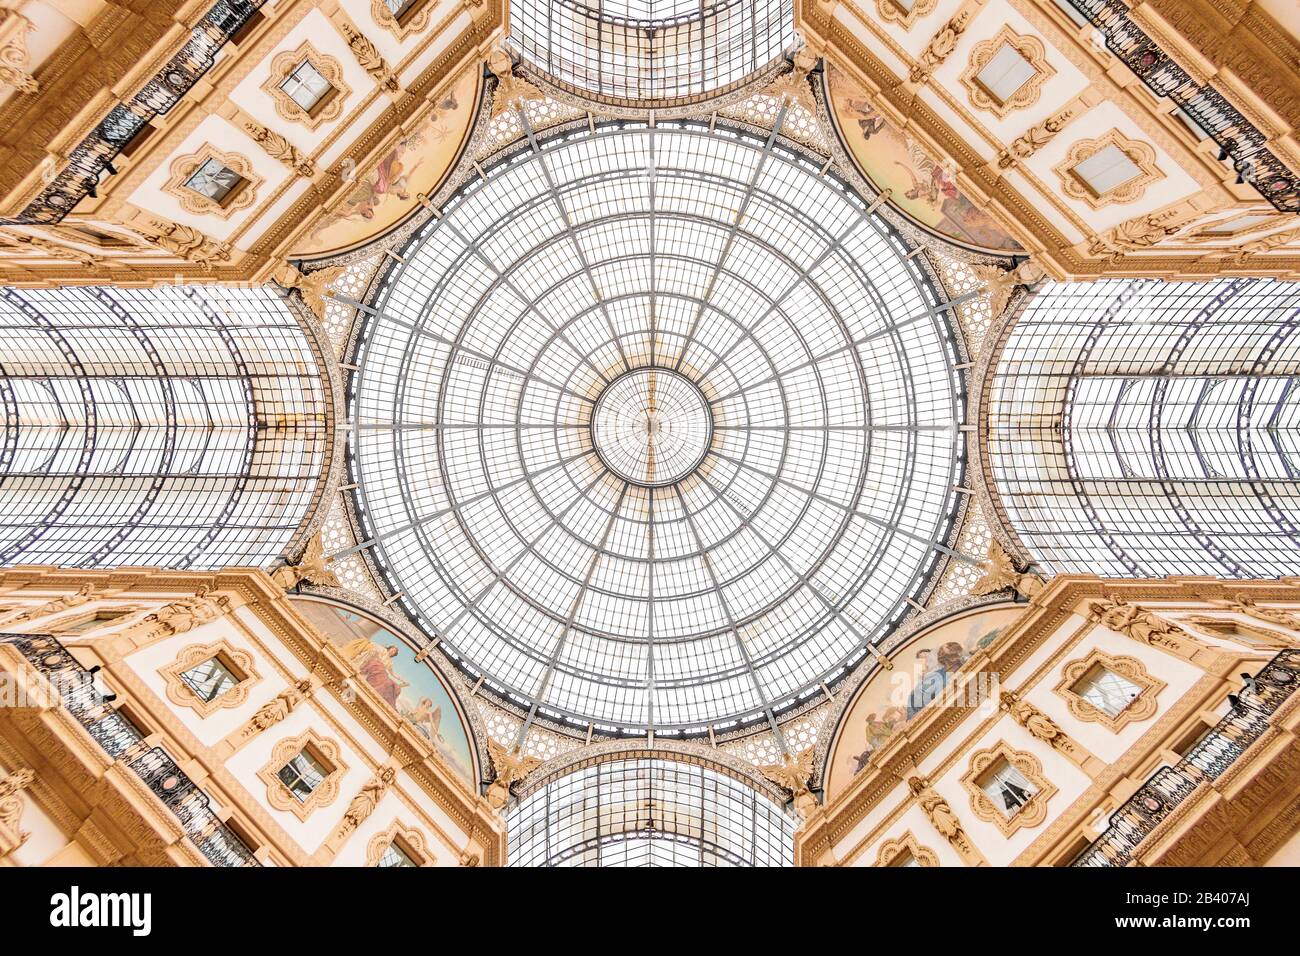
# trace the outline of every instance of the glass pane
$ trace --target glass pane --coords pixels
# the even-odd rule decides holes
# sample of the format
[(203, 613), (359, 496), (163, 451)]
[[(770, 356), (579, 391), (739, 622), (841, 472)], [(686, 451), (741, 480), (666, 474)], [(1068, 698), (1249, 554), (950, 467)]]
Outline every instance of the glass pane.
[(1012, 46), (1004, 43), (977, 76), (980, 85), (1001, 104), (1008, 100), (1035, 75), (1036, 71), (1033, 65), (1027, 60)]
[(990, 768), (981, 782), (981, 787), (997, 808), (1008, 816), (1012, 815), (1027, 803), (1038, 790), (1017, 768), (1004, 759)]
[(240, 682), (231, 671), (218, 657), (215, 656), (182, 673), (182, 678), (201, 701), (210, 702), (236, 686)]
[(1097, 665), (1089, 670), (1075, 685), (1073, 689), (1080, 697), (1111, 717), (1115, 717), (1140, 695), (1141, 689), (1137, 684), (1101, 665)]
[(217, 202), (223, 201), (242, 180), (239, 175), (214, 159), (207, 159), (191, 175), (185, 184), (190, 189)]
[(315, 67), (309, 60), (305, 60), (281, 83), (281, 89), (303, 110), (310, 113), (332, 89), (332, 85)]
[(1141, 175), (1141, 171), (1125, 152), (1115, 145), (1111, 144), (1076, 165), (1073, 171), (1091, 190), (1099, 196), (1119, 187)]
[(286, 787), (300, 802), (305, 800), (324, 780), (328, 773), (316, 758), (308, 750), (303, 750), (289, 761), (279, 772), (279, 777)]
[(416, 867), (417, 863), (394, 841), (386, 848), (377, 865), (380, 868)]

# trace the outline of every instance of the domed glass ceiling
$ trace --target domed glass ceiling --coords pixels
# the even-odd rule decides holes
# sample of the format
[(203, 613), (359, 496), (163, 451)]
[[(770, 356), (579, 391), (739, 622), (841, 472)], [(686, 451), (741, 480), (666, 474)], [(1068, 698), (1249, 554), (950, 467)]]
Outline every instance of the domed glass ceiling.
[(850, 191), (806, 157), (741, 131), (682, 122), (671, 125), (614, 124), (530, 141), (455, 196), (408, 244), (378, 284), (354, 352), (352, 470), (362, 540), (407, 612), (488, 687), (534, 713), (610, 732), (703, 733), (773, 716), (839, 678), (921, 598), (947, 546), (962, 469), (961, 385), (944, 308), (905, 245)]

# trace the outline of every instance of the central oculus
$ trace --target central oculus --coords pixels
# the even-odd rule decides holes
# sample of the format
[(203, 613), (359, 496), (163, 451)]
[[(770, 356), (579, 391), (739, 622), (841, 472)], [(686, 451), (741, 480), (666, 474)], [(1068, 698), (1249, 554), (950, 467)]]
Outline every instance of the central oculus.
[(604, 389), (594, 407), (591, 423), (593, 447), (604, 465), (620, 478), (636, 485), (654, 487), (672, 484), (685, 478), (697, 469), (709, 449), (713, 432), (713, 417), (708, 403), (698, 386), (679, 373), (659, 368), (638, 368), (619, 376)]

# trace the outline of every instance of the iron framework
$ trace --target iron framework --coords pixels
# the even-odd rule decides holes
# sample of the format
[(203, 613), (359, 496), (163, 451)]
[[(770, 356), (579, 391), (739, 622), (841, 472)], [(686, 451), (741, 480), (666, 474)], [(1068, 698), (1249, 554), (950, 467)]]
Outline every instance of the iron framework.
[(6, 505), (0, 517), (0, 564), (50, 564), (88, 568), (130, 565), (196, 569), (269, 564), (288, 544), (312, 504), (332, 447), (326, 390), (306, 335), (285, 303), (270, 290), (240, 289), (71, 287), (51, 290), (0, 290), (0, 398), (6, 423), (0, 453), (0, 489)]
[(528, 62), (545, 73), (563, 89), (616, 102), (685, 103), (726, 92), (783, 55), (795, 42), (792, 0), (595, 0), (591, 5), (571, 0), (510, 0), (510, 36)]
[[(348, 463), (360, 536), (343, 554), (366, 551), (402, 609), (486, 689), (528, 714), (608, 735), (703, 735), (768, 720), (838, 681), (905, 617), (948, 558), (965, 451), (958, 431), (965, 398), (948, 310), (898, 235), (822, 165), (779, 142), (780, 118), (765, 140), (735, 127), (683, 121), (571, 127), (542, 140), (531, 133), (417, 231), (359, 308), (366, 320), (350, 351), (349, 399), (354, 425)], [(611, 475), (591, 444), (590, 411), (610, 382), (630, 369), (654, 367), (688, 376), (709, 401), (714, 426), (708, 454), (694, 472), (668, 488), (646, 488)]]
[(794, 821), (789, 812), (719, 766), (644, 757), (595, 763), (550, 779), (516, 804), (507, 817), (510, 865), (534, 867), (621, 866), (792, 866)]
[(1295, 284), (1253, 279), (1227, 279), (1204, 283), (1114, 280), (1048, 286), (1035, 295), (1010, 331), (989, 383), (986, 461), (1007, 525), (1051, 572), (1143, 577), (1182, 574), (1271, 578), (1296, 574), (1300, 567), (1300, 293)]

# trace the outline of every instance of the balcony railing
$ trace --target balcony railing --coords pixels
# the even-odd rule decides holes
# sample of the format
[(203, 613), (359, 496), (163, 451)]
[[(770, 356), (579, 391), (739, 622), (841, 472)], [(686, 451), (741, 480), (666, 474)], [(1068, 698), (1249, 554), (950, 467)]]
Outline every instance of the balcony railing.
[(1288, 649), (1279, 653), (1255, 677), (1257, 692), (1243, 691), (1236, 706), (1205, 735), (1176, 765), (1162, 768), (1110, 817), (1108, 829), (1070, 865), (1078, 867), (1107, 867), (1128, 865), (1141, 842), (1201, 785), (1217, 779), (1263, 734), (1270, 724), (1269, 716), (1300, 687), (1300, 649)]
[(111, 162), (153, 117), (165, 114), (185, 95), (212, 66), (219, 51), (257, 12), (266, 0), (218, 0), (193, 29), (187, 42), (141, 90), (127, 102), (116, 105), (91, 133), (71, 150), (67, 164), (31, 203), (15, 219), (1, 220), (7, 224), (54, 224), (59, 222), (87, 195), (93, 193), (106, 169), (112, 172)]
[(1217, 90), (1210, 86), (1200, 84), (1168, 55), (1129, 18), (1129, 10), (1123, 0), (1067, 0), (1075, 9), (1103, 34), (1106, 46), (1159, 97), (1168, 97), (1216, 142), (1231, 160), (1242, 180), (1252, 186), (1278, 210), (1290, 213), (1300, 212), (1300, 177), (1269, 149), (1266, 135), (1258, 129)]
[(57, 639), (48, 634), (0, 635), (0, 642), (14, 646), (28, 662), (47, 678), (65, 707), (107, 754), (134, 772), (178, 819), (188, 837), (211, 865), (221, 867), (260, 866), (250, 849), (216, 815), (206, 794), (185, 774), (162, 748), (148, 746), (137, 729), (106, 702), (104, 696), (95, 688), (92, 672), (82, 667)]

